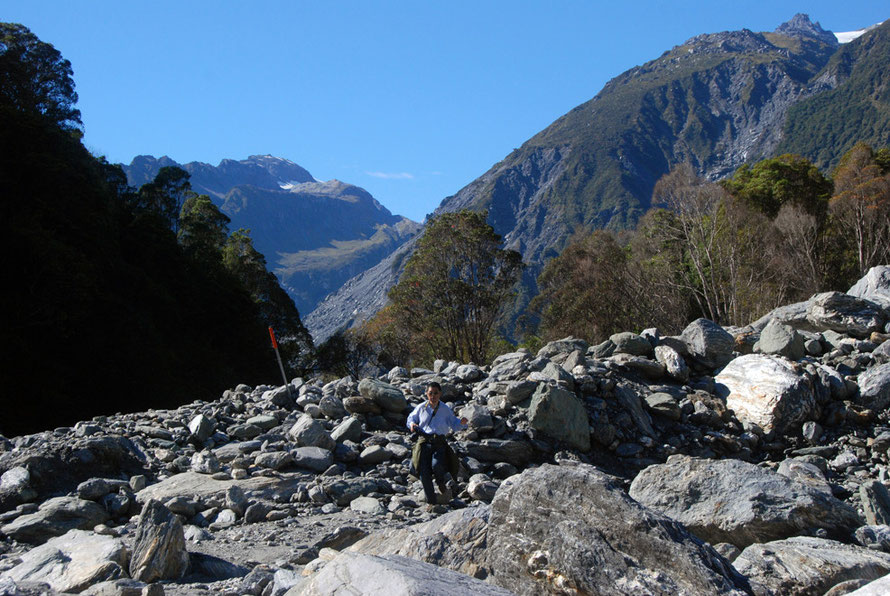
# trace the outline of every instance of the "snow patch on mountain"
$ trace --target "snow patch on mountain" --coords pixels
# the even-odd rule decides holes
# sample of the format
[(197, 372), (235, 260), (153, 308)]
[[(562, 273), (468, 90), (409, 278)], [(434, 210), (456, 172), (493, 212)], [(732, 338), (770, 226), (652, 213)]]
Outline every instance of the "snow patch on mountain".
[(885, 20), (864, 29), (846, 32), (836, 32), (835, 36), (840, 44), (848, 43), (860, 37), (865, 33), (882, 25)]

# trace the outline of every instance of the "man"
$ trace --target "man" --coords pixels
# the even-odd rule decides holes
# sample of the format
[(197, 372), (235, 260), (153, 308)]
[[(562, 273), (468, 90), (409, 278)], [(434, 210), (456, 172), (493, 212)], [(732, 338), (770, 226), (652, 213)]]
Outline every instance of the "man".
[(447, 483), (449, 474), (456, 475), (456, 459), (446, 440), (447, 433), (452, 430), (459, 430), (468, 423), (466, 417), (458, 419), (449, 406), (441, 402), (441, 385), (432, 381), (428, 386), (426, 392), (427, 401), (417, 406), (408, 417), (407, 426), (410, 431), (419, 435), (412, 459), (415, 469), (419, 473), (427, 504), (437, 504), (436, 495), (433, 488), (433, 479), (434, 475), (442, 497), (442, 501), (446, 503), (452, 499)]

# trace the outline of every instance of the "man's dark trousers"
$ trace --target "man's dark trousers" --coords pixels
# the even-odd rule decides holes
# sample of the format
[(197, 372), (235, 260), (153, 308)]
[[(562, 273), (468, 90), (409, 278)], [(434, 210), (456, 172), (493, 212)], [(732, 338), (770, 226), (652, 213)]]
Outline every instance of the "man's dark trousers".
[(433, 475), (441, 489), (446, 486), (446, 480), (448, 472), (447, 445), (444, 438), (425, 441), (421, 446), (420, 467), (419, 471), (424, 492), (428, 503), (437, 503), (433, 485)]

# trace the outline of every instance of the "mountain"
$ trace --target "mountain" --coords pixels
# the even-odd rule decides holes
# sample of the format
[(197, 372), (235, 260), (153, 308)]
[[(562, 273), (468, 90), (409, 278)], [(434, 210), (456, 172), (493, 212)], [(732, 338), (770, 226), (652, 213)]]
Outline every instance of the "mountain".
[[(489, 221), (508, 247), (520, 251), (529, 265), (524, 282), (526, 296), (534, 293), (534, 278), (546, 261), (560, 252), (574, 232), (601, 228), (630, 229), (650, 206), (654, 183), (676, 165), (688, 161), (701, 176), (714, 180), (729, 175), (742, 164), (775, 155), (782, 144), (791, 107), (811, 99), (815, 102), (850, 85), (863, 85), (884, 76), (878, 65), (887, 61), (886, 26), (868, 32), (841, 47), (834, 35), (801, 13), (772, 32), (733, 31), (695, 36), (643, 65), (631, 69), (611, 80), (593, 99), (571, 110), (452, 196), (445, 198), (434, 214), (465, 209), (488, 209)], [(369, 283), (355, 278), (304, 319), (317, 339), (351, 321), (360, 320), (379, 310), (385, 302), (367, 293)], [(406, 256), (395, 252), (370, 272), (374, 284), (393, 286)], [(853, 74), (858, 64), (875, 60), (872, 78), (860, 84)], [(853, 136), (865, 136), (856, 119), (851, 114), (845, 125)], [(844, 150), (825, 140), (825, 145), (841, 155)]]
[(320, 183), (307, 170), (286, 159), (266, 155), (253, 156), (241, 161), (225, 159), (217, 166), (199, 162), (179, 164), (167, 157), (137, 156), (125, 170), (131, 185), (138, 186), (152, 180), (162, 166), (178, 166), (190, 173), (193, 191), (208, 195), (232, 221), (230, 228), (250, 228), (255, 247), (262, 253), (301, 313), (309, 313), (329, 293), (337, 289), (350, 278), (372, 267), (421, 228), (419, 224), (391, 213), (364, 189), (336, 180)]
[(863, 141), (877, 147), (890, 144), (890, 77), (887, 66), (890, 55), (890, 19), (881, 25), (868, 30), (853, 42), (841, 47), (827, 64), (819, 78), (835, 80), (835, 88), (800, 102), (790, 109), (784, 128), (784, 139), (778, 148), (778, 152), (792, 152), (808, 157), (821, 168), (827, 170), (836, 166), (839, 158), (857, 142)]

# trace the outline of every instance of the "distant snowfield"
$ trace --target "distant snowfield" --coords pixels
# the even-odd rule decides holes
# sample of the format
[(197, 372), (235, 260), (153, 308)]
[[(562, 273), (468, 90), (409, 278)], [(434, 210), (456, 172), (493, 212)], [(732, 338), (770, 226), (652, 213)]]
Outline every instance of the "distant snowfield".
[(866, 32), (866, 29), (861, 30), (848, 32), (839, 32), (834, 34), (840, 44), (848, 43), (859, 37)]
[(835, 36), (840, 44), (848, 43), (859, 37), (868, 31), (878, 27), (884, 23), (881, 22), (861, 30), (846, 32), (834, 33)]

